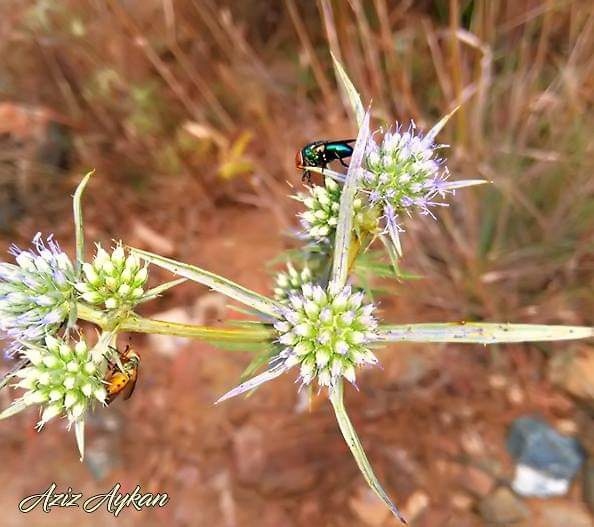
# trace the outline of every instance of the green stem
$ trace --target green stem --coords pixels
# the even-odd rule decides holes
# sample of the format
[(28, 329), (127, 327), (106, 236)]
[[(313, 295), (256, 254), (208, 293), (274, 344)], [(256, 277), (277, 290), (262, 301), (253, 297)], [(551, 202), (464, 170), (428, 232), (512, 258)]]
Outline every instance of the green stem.
[(190, 324), (186, 324), (150, 319), (131, 314), (117, 324), (102, 312), (85, 304), (77, 303), (78, 318), (94, 323), (104, 329), (109, 329), (117, 325), (119, 331), (123, 331), (166, 335), (200, 339), (213, 342), (236, 342), (241, 343), (248, 342), (252, 343), (263, 342), (269, 342), (273, 336), (273, 331), (265, 327), (222, 329)]

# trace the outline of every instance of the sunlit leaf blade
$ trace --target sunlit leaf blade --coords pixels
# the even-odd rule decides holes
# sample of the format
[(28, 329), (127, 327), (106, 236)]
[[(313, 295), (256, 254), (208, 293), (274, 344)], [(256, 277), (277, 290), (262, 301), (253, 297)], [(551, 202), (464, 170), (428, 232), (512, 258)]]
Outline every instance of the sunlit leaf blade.
[(473, 179), (469, 180), (449, 181), (442, 184), (441, 188), (444, 190), (454, 190), (462, 188), (490, 183), (488, 180), (478, 179)]
[(166, 282), (148, 290), (145, 293), (140, 300), (139, 303), (145, 302), (156, 298), (166, 291), (174, 287), (183, 283), (188, 280), (186, 278), (178, 279)]
[(73, 201), (73, 209), (75, 232), (76, 256), (75, 268), (77, 277), (80, 275), (80, 271), (84, 260), (84, 230), (82, 208), (82, 196), (90, 178), (94, 173), (94, 169), (86, 174), (78, 186), (74, 194)]
[(74, 431), (77, 445), (80, 455), (80, 461), (82, 462), (84, 458), (85, 446), (85, 421), (81, 419), (76, 421), (74, 425), (75, 429)]
[(590, 338), (594, 336), (594, 328), (582, 326), (540, 325), (525, 324), (456, 322), (452, 323), (431, 323), (392, 325), (385, 325), (380, 327), (378, 333), (378, 341), (385, 342), (451, 342), (488, 344), (501, 343), (550, 341)]
[(357, 188), (360, 168), (362, 164), (369, 135), (369, 111), (364, 117), (355, 145), (344, 185), (341, 194), (334, 249), (332, 273), (331, 279), (339, 288), (346, 283), (349, 269), (349, 257), (352, 234), (353, 218), (353, 204)]
[(288, 369), (283, 362), (281, 363), (239, 385), (222, 396), (214, 403), (216, 405), (224, 401), (249, 391), (283, 374)]
[(337, 59), (331, 51), (331, 53), (337, 78), (342, 91), (351, 107), (356, 119), (357, 125), (361, 126), (363, 122), (365, 113), (364, 107), (362, 103), (361, 98), (350, 79), (346, 73), (341, 63)]
[(10, 406), (0, 413), (0, 420), (8, 418), (24, 410), (28, 405), (21, 399), (17, 399), (19, 400), (14, 401)]
[(406, 523), (398, 508), (392, 501), (382, 487), (374, 473), (372, 468), (367, 458), (360, 441), (346, 411), (343, 398), (343, 384), (341, 380), (335, 387), (330, 391), (330, 400), (334, 409), (339, 427), (343, 436), (353, 455), (358, 466), (366, 481), (375, 494), (384, 502), (394, 515), (400, 519), (403, 523)]
[(211, 288), (211, 289), (227, 296), (260, 312), (273, 317), (278, 318), (282, 308), (278, 303), (216, 274), (209, 272), (198, 267), (183, 263), (135, 248), (129, 249), (136, 255), (153, 264), (168, 270), (176, 274)]
[(450, 113), (445, 116), (432, 127), (427, 134), (423, 137), (422, 142), (425, 145), (429, 145), (434, 142), (436, 137), (446, 124), (449, 120), (460, 107), (461, 106), (456, 106)]

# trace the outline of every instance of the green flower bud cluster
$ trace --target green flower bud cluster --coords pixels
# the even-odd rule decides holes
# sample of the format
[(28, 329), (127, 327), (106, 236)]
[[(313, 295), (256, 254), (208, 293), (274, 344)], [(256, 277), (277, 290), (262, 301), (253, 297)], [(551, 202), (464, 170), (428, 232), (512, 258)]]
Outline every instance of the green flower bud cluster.
[(137, 304), (144, 294), (144, 286), (147, 280), (148, 274), (147, 266), (142, 264), (136, 256), (126, 254), (121, 244), (116, 246), (111, 255), (97, 243), (97, 253), (92, 263), (84, 263), (82, 268), (84, 281), (76, 284), (76, 288), (80, 292), (82, 299), (91, 304), (103, 304), (107, 310), (128, 309)]
[(279, 333), (278, 341), (285, 347), (278, 357), (286, 369), (298, 365), (300, 369), (300, 378), (303, 384), (308, 385), (316, 378), (319, 386), (334, 387), (341, 376), (354, 384), (356, 366), (377, 363), (377, 359), (367, 346), (374, 339), (377, 322), (373, 315), (374, 306), (370, 304), (363, 305), (363, 292), (352, 292), (351, 286), (336, 288), (332, 283), (325, 292), (319, 285), (304, 284), (300, 295), (292, 295), (289, 299), (289, 306), (284, 313), (284, 319), (276, 322), (274, 327)]
[[(305, 237), (319, 243), (327, 243), (333, 238), (337, 225), (342, 187), (330, 177), (326, 177), (324, 186), (314, 186), (309, 189), (309, 195), (298, 194), (297, 199), (305, 204), (306, 210), (299, 214)], [(364, 221), (364, 217), (362, 211), (363, 204), (360, 198), (356, 198), (353, 205), (354, 217), (354, 228), (358, 228)]]
[(33, 240), (35, 250), (21, 250), (13, 245), (10, 250), (16, 259), (16, 264), (0, 262), (0, 331), (13, 341), (8, 347), (7, 354), (12, 355), (20, 346), (19, 341), (39, 342), (45, 335), (56, 333), (63, 322), (68, 316), (71, 301), (74, 296), (74, 269), (70, 260), (50, 235), (44, 243), (39, 232)]
[(107, 393), (102, 380), (107, 360), (102, 356), (94, 356), (93, 350), (89, 349), (85, 341), (81, 340), (72, 345), (62, 339), (46, 335), (44, 347), (31, 344), (27, 344), (22, 354), (31, 363), (13, 374), (21, 380), (13, 386), (26, 390), (21, 399), (12, 404), (38, 405), (42, 407), (41, 419), (38, 424), (39, 428), (56, 416), (65, 415), (71, 423), (81, 419), (91, 403), (98, 401), (105, 404)]
[(287, 264), (287, 272), (280, 272), (276, 275), (274, 293), (276, 300), (283, 303), (287, 303), (290, 296), (295, 294), (299, 294), (303, 285), (312, 282), (312, 272), (306, 263), (301, 271), (297, 271), (290, 261)]

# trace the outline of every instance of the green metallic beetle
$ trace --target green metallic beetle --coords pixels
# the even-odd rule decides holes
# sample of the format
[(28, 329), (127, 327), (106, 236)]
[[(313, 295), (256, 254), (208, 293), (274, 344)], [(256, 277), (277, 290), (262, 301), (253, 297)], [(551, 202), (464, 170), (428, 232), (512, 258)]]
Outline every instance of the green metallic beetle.
[(351, 156), (353, 152), (353, 147), (348, 143), (354, 143), (356, 139), (331, 141), (321, 140), (306, 144), (296, 155), (296, 167), (303, 171), (302, 181), (306, 181), (311, 184), (311, 175), (306, 167), (318, 167), (324, 169), (333, 161), (337, 160), (345, 167), (347, 167), (343, 160)]

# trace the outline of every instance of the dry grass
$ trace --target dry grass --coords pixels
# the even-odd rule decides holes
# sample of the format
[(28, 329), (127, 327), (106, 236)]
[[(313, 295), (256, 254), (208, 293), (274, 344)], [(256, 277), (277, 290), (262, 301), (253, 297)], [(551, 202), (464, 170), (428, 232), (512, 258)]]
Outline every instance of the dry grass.
[(587, 1), (497, 2), (389, 2), (385, 0), (307, 3), (283, 2), (216, 3), (210, 0), (121, 3), (116, 1), (56, 2), (7, 2), (1, 50), (6, 62), (1, 90), (9, 99), (51, 107), (73, 126), (78, 173), (91, 165), (120, 187), (132, 187), (137, 195), (124, 202), (111, 195), (116, 218), (132, 211), (144, 213), (160, 205), (155, 219), (172, 238), (183, 242), (183, 233), (171, 224), (171, 202), (176, 202), (178, 219), (209, 214), (228, 200), (272, 208), (281, 226), (288, 226), (285, 180), (298, 181), (292, 164), (293, 152), (308, 139), (351, 135), (352, 127), (341, 110), (329, 60), (328, 48), (343, 60), (366, 100), (373, 100), (377, 122), (412, 119), (425, 127), (458, 103), (463, 107), (443, 136), (452, 145), (451, 164), (455, 175), (488, 178), (495, 184), (490, 189), (461, 192), (454, 207), (440, 215), (440, 223), (423, 222), (408, 226), (408, 266), (428, 276), (424, 294), (414, 293), (422, 312), (433, 306), (463, 318), (503, 318), (572, 323), (593, 323), (576, 315), (594, 312), (590, 290), (593, 272), (594, 192), (592, 149), (593, 14)]

